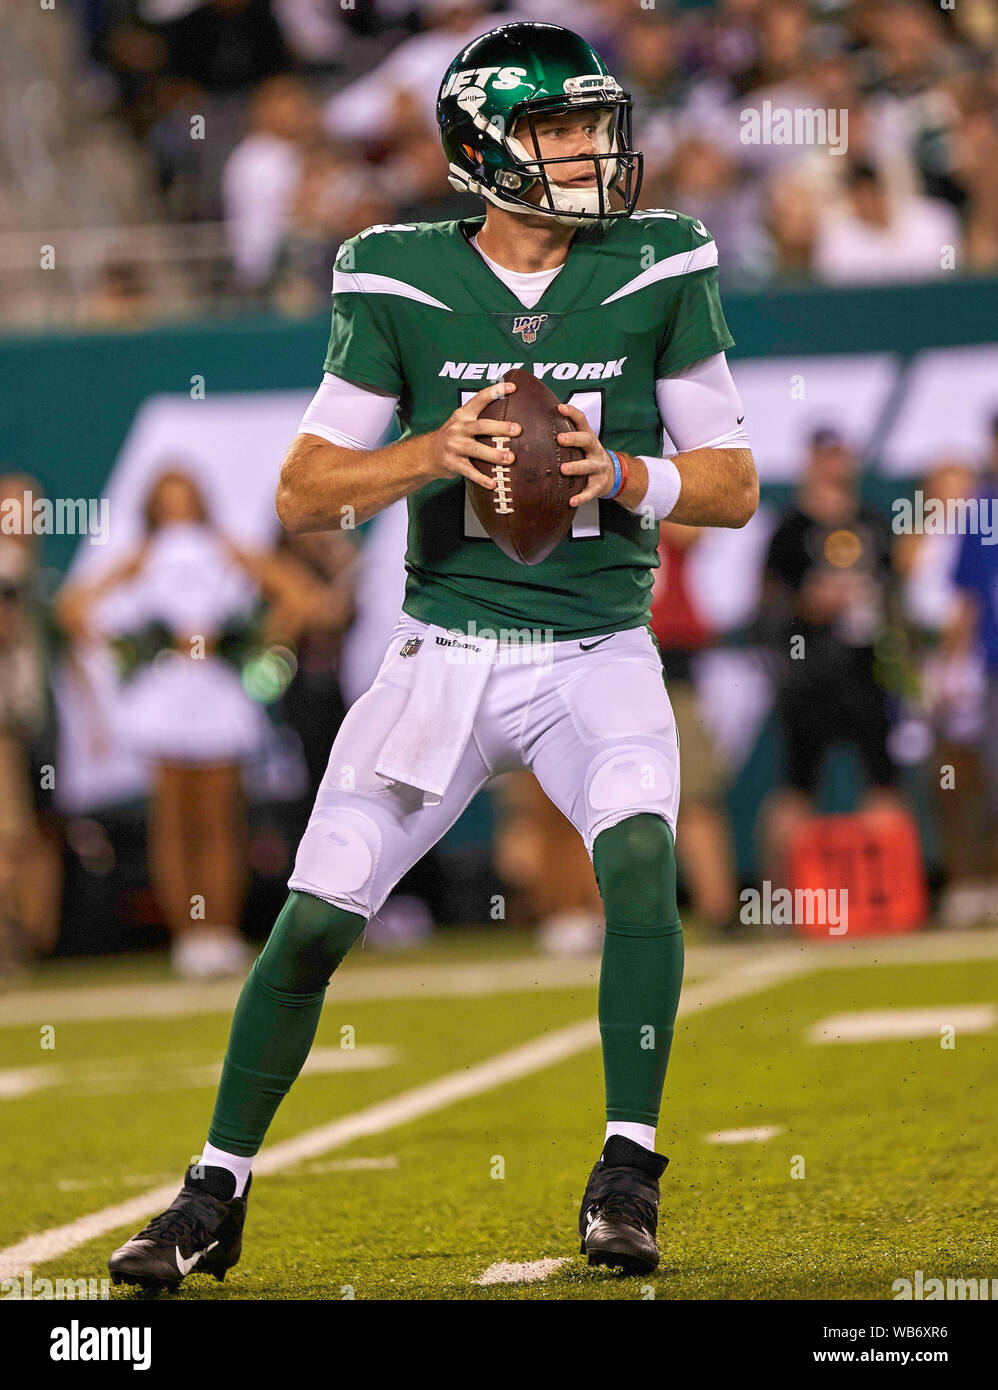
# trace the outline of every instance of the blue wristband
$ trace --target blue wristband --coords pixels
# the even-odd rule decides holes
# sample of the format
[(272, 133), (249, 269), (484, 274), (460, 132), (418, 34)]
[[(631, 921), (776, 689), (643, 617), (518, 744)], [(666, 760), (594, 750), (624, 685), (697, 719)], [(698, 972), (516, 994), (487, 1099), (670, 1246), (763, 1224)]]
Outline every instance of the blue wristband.
[(623, 482), (623, 473), (621, 464), (618, 455), (614, 452), (610, 450), (606, 450), (608, 457), (612, 460), (614, 469), (614, 482), (612, 490), (606, 495), (607, 499), (613, 499), (620, 492)]

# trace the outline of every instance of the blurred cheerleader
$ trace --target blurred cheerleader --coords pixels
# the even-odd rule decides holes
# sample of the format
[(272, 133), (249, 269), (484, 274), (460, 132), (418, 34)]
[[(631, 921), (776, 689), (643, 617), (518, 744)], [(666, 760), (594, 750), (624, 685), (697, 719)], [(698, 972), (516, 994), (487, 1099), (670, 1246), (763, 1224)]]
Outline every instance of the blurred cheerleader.
[(291, 640), (323, 610), (325, 595), (304, 569), (283, 556), (247, 553), (213, 527), (202, 493), (188, 472), (171, 467), (157, 477), (144, 504), (146, 538), (136, 551), (91, 584), (68, 584), (59, 596), (58, 611), (63, 626), (75, 640), (109, 640), (118, 655), (122, 681), (117, 737), (153, 767), (148, 842), (150, 879), (173, 939), (172, 960), (179, 975), (201, 977), (238, 972), (247, 951), (238, 930), (247, 884), (246, 849), (247, 830), (241, 766), (264, 749), (269, 724), (261, 707), (244, 692), (239, 659), (253, 646)]

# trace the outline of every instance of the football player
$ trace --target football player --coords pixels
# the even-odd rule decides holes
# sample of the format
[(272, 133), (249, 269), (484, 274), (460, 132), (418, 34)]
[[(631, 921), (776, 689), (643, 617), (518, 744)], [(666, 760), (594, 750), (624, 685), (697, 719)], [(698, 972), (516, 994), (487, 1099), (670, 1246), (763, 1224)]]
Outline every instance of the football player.
[[(173, 1286), (194, 1269), (221, 1277), (238, 1260), (253, 1157), (309, 1053), (329, 978), (403, 874), (430, 849), (493, 775), (526, 767), (579, 831), (593, 859), (606, 921), (598, 1004), (606, 1087), (606, 1136), (582, 1198), (578, 1232), (589, 1261), (641, 1275), (655, 1268), (659, 1181), (668, 1160), (656, 1151), (655, 1134), (683, 971), (683, 940), (676, 899), (674, 839), (679, 796), (679, 749), (647, 610), (661, 517), (696, 526), (742, 527), (758, 507), (757, 475), (724, 351), (733, 344), (718, 301), (716, 245), (702, 223), (671, 210), (636, 211), (642, 160), (631, 144), (631, 102), (592, 47), (572, 32), (546, 23), (503, 24), (463, 48), (443, 79), (436, 108), (452, 184), (486, 199), (485, 215), (456, 222), (373, 227), (344, 244), (336, 261), (327, 371), (284, 462), (276, 502), (281, 521), (293, 533), (356, 524), (406, 496), (409, 514), (405, 605), (378, 676), (341, 726), (290, 881), (291, 893), (239, 997), (207, 1144), (173, 1205), (111, 1256), (114, 1279)], [(534, 371), (562, 400), (562, 443), (585, 451), (562, 470), (585, 477), (568, 535), (536, 566), (518, 565), (486, 537), (468, 502), (468, 489), (496, 487), (490, 466), (513, 461), (518, 426), (478, 414), (512, 386), (498, 381), (512, 365)], [(402, 439), (381, 446), (396, 418)]]

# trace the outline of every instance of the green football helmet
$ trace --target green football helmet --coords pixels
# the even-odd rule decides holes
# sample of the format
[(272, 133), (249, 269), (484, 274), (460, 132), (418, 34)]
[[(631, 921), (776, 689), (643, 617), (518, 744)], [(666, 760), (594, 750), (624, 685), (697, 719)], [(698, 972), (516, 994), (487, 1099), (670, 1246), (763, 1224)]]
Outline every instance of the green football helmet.
[[(551, 23), (523, 22), (502, 25), (470, 42), (449, 66), (437, 98), (437, 114), (452, 187), (481, 195), (495, 205), (515, 213), (547, 214), (568, 225), (630, 216), (637, 203), (643, 167), (642, 155), (631, 148), (631, 100), (590, 45), (574, 32)], [(604, 114), (592, 154), (541, 159), (535, 125), (537, 117), (586, 109)], [(595, 187), (561, 187), (555, 166), (592, 161), (596, 178)], [(539, 203), (524, 196), (539, 181), (542, 189)], [(623, 204), (613, 207), (612, 194)]]

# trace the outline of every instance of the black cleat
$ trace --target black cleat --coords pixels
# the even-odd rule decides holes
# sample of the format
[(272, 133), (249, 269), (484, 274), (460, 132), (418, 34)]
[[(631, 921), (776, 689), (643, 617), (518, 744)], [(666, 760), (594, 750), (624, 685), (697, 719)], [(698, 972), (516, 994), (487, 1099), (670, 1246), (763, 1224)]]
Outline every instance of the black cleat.
[(655, 1238), (657, 1228), (660, 1178), (669, 1160), (622, 1136), (613, 1134), (606, 1142), (601, 1158), (592, 1169), (580, 1209), (579, 1226), (582, 1253), (587, 1255), (589, 1266), (604, 1265), (621, 1269), (627, 1274), (647, 1274), (657, 1267), (660, 1258)]
[(187, 1275), (194, 1272), (213, 1274), (220, 1282), (239, 1259), (251, 1176), (242, 1198), (234, 1197), (236, 1179), (228, 1170), (218, 1167), (197, 1168), (187, 1168), (184, 1186), (170, 1207), (113, 1253), (107, 1264), (114, 1284), (137, 1284), (148, 1289), (176, 1289)]

